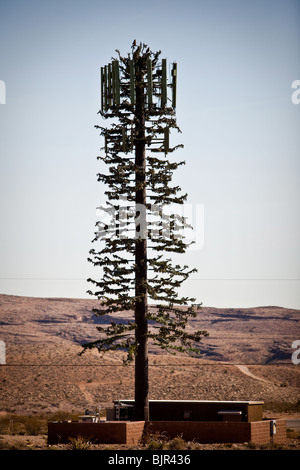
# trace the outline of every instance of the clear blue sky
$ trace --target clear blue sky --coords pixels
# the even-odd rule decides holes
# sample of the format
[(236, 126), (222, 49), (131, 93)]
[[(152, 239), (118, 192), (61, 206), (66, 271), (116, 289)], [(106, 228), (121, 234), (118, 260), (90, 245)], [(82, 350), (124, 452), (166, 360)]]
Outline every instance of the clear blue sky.
[(197, 1), (155, 0), (151, 2), (84, 0), (41, 1), (0, 0), (0, 79), (6, 84), (6, 104), (0, 104), (0, 207), (1, 221), (0, 244), (0, 293), (33, 296), (87, 297), (86, 290), (91, 286), (84, 280), (90, 276), (98, 278), (97, 270), (86, 261), (93, 237), (97, 206), (103, 201), (103, 187), (95, 180), (99, 165), (96, 158), (103, 143), (94, 127), (102, 121), (97, 114), (100, 106), (99, 69), (110, 61), (116, 48), (126, 55), (134, 38), (149, 45), (153, 51), (162, 49), (162, 57), (178, 62), (178, 95), (177, 120), (182, 132), (179, 141), (185, 145), (173, 158), (186, 160), (186, 166), (177, 171), (176, 180), (189, 195), (189, 204), (204, 204), (204, 244), (202, 249), (191, 251), (180, 257), (182, 263), (199, 269), (186, 284), (182, 293), (194, 296), (206, 306), (233, 307), (272, 305), (300, 308), (300, 106), (292, 103), (292, 81), (300, 79), (300, 0), (215, 0)]

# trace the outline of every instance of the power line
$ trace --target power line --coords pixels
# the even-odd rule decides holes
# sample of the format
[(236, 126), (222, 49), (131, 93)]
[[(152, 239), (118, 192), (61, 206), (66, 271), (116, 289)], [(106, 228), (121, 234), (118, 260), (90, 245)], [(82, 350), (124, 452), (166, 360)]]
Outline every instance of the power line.
[(87, 279), (83, 278), (43, 278), (39, 277), (35, 278), (15, 277), (7, 277), (9, 278), (4, 277), (0, 277), (0, 280), (20, 280), (39, 281), (82, 281), (87, 281)]
[[(175, 368), (180, 367), (194, 367), (211, 366), (215, 367), (228, 366), (282, 366), (291, 365), (287, 362), (267, 363), (242, 363), (212, 363), (190, 364), (149, 364), (148, 367), (171, 367)], [(55, 364), (28, 364), (10, 363), (8, 364), (0, 364), (0, 366), (19, 367), (134, 367), (134, 364), (122, 364), (124, 363), (116, 364)]]
[[(295, 281), (299, 282), (300, 278), (195, 278), (191, 279), (186, 279), (186, 281), (253, 281), (265, 281), (269, 282), (274, 281)], [(18, 280), (41, 281), (87, 281), (87, 278), (57, 278), (27, 277), (0, 277), (0, 280)]]

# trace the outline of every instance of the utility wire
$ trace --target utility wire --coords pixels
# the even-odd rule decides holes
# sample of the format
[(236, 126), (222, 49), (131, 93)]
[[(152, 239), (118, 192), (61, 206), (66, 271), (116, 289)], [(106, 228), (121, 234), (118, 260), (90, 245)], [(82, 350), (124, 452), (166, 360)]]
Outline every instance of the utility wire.
[[(149, 364), (148, 367), (171, 367), (175, 368), (180, 367), (194, 367), (211, 366), (215, 367), (228, 366), (282, 366), (290, 365), (291, 364), (286, 362), (268, 363), (242, 363), (212, 363), (190, 364)], [(10, 363), (8, 364), (0, 364), (0, 366), (17, 367), (134, 367), (134, 364), (128, 364), (124, 365), (123, 363), (118, 364), (112, 363), (114, 364), (28, 364)]]
[[(194, 278), (192, 279), (187, 279), (184, 281), (300, 281), (300, 278)], [(46, 281), (87, 281), (87, 278), (53, 278), (31, 277), (33, 278), (27, 277), (0, 277), (0, 280), (15, 280)]]

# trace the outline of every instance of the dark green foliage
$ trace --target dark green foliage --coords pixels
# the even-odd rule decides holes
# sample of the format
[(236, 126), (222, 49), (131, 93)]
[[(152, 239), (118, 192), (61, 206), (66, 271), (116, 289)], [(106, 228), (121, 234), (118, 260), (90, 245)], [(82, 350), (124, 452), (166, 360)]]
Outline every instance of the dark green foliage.
[[(96, 126), (104, 138), (103, 156), (98, 157), (109, 170), (105, 173), (98, 173), (98, 180), (106, 185), (107, 207), (99, 208), (107, 218), (98, 222), (93, 244), (103, 243), (101, 249), (91, 248), (89, 261), (101, 269), (103, 274), (101, 280), (88, 279), (95, 289), (87, 292), (101, 300), (98, 310), (93, 311), (98, 315), (116, 314), (116, 320), (107, 327), (99, 327), (100, 340), (84, 345), (84, 349), (96, 347), (101, 351), (121, 349), (128, 351), (127, 360), (132, 360), (136, 353), (137, 347), (135, 334), (136, 326), (133, 312), (137, 302), (135, 254), (137, 240), (145, 236), (149, 244), (146, 257), (148, 277), (143, 281), (151, 307), (145, 312), (149, 324), (148, 339), (166, 351), (178, 351), (196, 355), (200, 353), (198, 343), (207, 332), (186, 329), (189, 319), (196, 317), (197, 311), (190, 304), (196, 300), (179, 296), (177, 292), (183, 282), (196, 270), (172, 264), (171, 253), (184, 253), (189, 245), (178, 234), (178, 230), (188, 226), (185, 219), (175, 214), (168, 216), (163, 211), (164, 207), (185, 202), (187, 194), (180, 194), (182, 188), (172, 185), (173, 172), (185, 162), (168, 161), (167, 155), (182, 146), (169, 147), (169, 135), (172, 130), (180, 132), (176, 122), (175, 111), (169, 102), (174, 103), (175, 85), (172, 90), (172, 100), (166, 99), (161, 66), (159, 60), (160, 52), (153, 53), (145, 44), (132, 45), (132, 53), (123, 58), (118, 51), (118, 58), (113, 60), (113, 68), (108, 68), (107, 74), (119, 65), (120, 81), (120, 99), (116, 105), (110, 81), (107, 86), (104, 106), (99, 112), (104, 120), (113, 119), (109, 126)], [(136, 193), (145, 187), (147, 191), (146, 216), (148, 222), (146, 227), (140, 227)], [(146, 148), (145, 169), (137, 165), (132, 153), (142, 138)], [(128, 323), (117, 323), (117, 313), (128, 312)], [(146, 178), (136, 178), (143, 171)], [(143, 138), (139, 132), (144, 129)]]

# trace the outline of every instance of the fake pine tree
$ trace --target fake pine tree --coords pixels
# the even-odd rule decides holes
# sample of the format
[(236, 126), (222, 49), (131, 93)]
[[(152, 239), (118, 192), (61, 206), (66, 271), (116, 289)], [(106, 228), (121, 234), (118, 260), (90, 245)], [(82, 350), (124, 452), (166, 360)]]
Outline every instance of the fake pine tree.
[[(168, 161), (167, 156), (180, 146), (169, 147), (169, 138), (172, 130), (179, 131), (175, 118), (177, 74), (177, 63), (172, 64), (170, 84), (168, 84), (166, 59), (159, 60), (160, 52), (153, 53), (148, 46), (134, 42), (131, 53), (123, 58), (118, 50), (118, 57), (101, 69), (101, 117), (110, 122), (105, 126), (98, 126), (104, 139), (103, 155), (98, 157), (107, 166), (107, 172), (98, 174), (98, 180), (106, 185), (107, 205), (100, 208), (103, 214), (97, 225), (94, 244), (100, 243), (100, 248), (91, 249), (89, 261), (103, 270), (101, 280), (88, 279), (95, 287), (87, 292), (100, 299), (99, 308), (93, 311), (98, 315), (115, 315), (116, 320), (104, 327), (98, 327), (100, 339), (84, 345), (84, 349), (96, 347), (101, 352), (112, 350), (127, 351), (126, 362), (135, 361), (135, 420), (149, 420), (148, 343), (150, 342), (169, 352), (183, 352), (193, 355), (200, 355), (198, 343), (203, 335), (208, 335), (205, 331), (188, 331), (186, 327), (189, 320), (198, 314), (190, 303), (196, 300), (178, 296), (178, 289), (194, 270), (185, 266), (173, 265), (171, 253), (184, 253), (188, 246), (179, 234), (180, 230), (187, 225), (185, 219), (173, 213), (166, 214), (165, 208), (184, 203), (187, 194), (181, 195), (179, 186), (172, 186), (172, 174), (183, 162)], [(127, 322), (118, 320), (118, 312), (127, 312)]]

